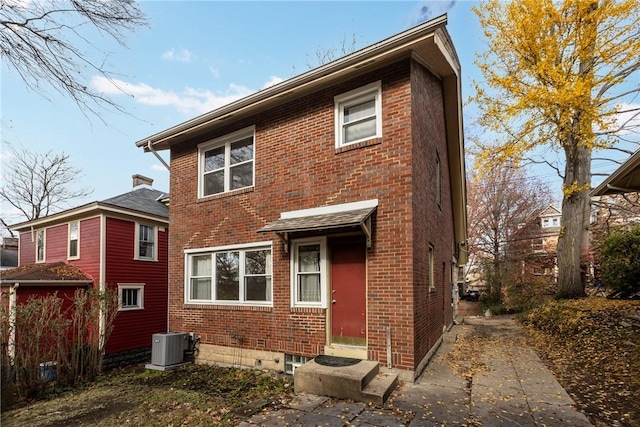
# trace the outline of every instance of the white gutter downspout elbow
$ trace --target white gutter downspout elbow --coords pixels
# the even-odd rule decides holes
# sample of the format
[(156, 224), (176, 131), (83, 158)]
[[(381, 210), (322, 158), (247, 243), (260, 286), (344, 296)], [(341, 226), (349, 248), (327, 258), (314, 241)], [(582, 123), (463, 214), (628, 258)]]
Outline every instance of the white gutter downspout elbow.
[(164, 165), (166, 169), (170, 171), (170, 167), (165, 161), (153, 147), (150, 139), (147, 144), (147, 149), (154, 154), (159, 161)]

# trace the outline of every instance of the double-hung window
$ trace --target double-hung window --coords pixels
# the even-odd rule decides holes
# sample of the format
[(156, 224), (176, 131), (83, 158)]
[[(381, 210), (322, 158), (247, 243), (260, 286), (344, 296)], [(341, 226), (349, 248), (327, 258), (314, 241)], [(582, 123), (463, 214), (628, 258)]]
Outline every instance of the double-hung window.
[(79, 256), (79, 221), (70, 222), (68, 226), (68, 259), (77, 259)]
[(137, 223), (136, 226), (137, 230), (136, 237), (136, 248), (135, 259), (142, 260), (153, 261), (157, 260), (156, 253), (157, 227), (149, 225)]
[(381, 137), (382, 135), (382, 99), (381, 82), (379, 81), (337, 96), (334, 98), (335, 110), (335, 130), (336, 148)]
[(45, 260), (45, 231), (43, 230), (37, 230), (36, 233), (36, 262), (44, 262)]
[(227, 304), (270, 305), (272, 301), (272, 269), (271, 246), (248, 246), (233, 248), (222, 248), (190, 253), (186, 254), (187, 272), (186, 301), (193, 303), (218, 303)]
[(292, 306), (299, 306), (321, 307), (326, 308), (326, 253), (324, 240), (305, 240), (293, 242), (292, 249)]
[(254, 141), (255, 127), (250, 127), (199, 145), (199, 196), (204, 197), (249, 187), (254, 186)]
[(123, 311), (130, 310), (139, 310), (144, 308), (144, 284), (130, 284), (118, 284), (119, 304), (119, 310)]

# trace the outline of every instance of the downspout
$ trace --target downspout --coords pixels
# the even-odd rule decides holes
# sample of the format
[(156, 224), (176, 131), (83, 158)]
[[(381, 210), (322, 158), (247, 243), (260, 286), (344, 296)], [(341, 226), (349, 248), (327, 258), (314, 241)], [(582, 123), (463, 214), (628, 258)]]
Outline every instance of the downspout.
[(157, 159), (164, 165), (166, 169), (170, 171), (170, 167), (165, 161), (153, 147), (153, 146), (150, 139), (147, 144), (147, 149), (156, 156)]
[(11, 362), (15, 361), (15, 333), (16, 329), (15, 326), (16, 318), (17, 296), (17, 290), (19, 286), (19, 283), (15, 283), (10, 289), (9, 300), (9, 315), (10, 333), (8, 341), (8, 345), (9, 355)]

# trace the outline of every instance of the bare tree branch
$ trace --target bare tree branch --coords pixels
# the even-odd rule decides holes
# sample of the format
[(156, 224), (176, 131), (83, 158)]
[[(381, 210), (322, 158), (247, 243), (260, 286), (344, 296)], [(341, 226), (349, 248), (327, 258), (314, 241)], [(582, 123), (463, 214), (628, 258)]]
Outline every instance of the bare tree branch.
[(0, 0), (0, 50), (3, 62), (16, 71), (29, 89), (46, 97), (46, 87), (52, 88), (62, 94), (70, 97), (84, 113), (89, 112), (100, 118), (98, 107), (104, 107), (124, 112), (120, 106), (91, 86), (89, 80), (97, 74), (111, 81), (114, 73), (107, 69), (105, 60), (94, 60), (95, 54), (108, 55), (89, 41), (96, 34), (115, 40), (119, 45), (125, 46), (125, 34), (146, 25), (146, 18), (133, 0), (51, 0), (46, 2), (30, 1)]
[(46, 216), (69, 206), (74, 200), (83, 198), (91, 194), (92, 190), (85, 188), (75, 189), (74, 185), (80, 182), (82, 177), (80, 170), (71, 165), (70, 156), (63, 153), (57, 154), (50, 151), (43, 153), (34, 152), (24, 148), (19, 149), (7, 144), (9, 151), (8, 158), (4, 159), (2, 186), (0, 188), (0, 201), (6, 202), (19, 211), (25, 220), (31, 220)]

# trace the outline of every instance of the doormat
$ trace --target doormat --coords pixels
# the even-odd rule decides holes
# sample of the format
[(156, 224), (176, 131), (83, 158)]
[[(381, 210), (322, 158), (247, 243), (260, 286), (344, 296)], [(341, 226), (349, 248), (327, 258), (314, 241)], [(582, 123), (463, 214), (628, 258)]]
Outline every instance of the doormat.
[(340, 357), (335, 356), (323, 355), (319, 355), (314, 358), (315, 362), (321, 365), (333, 367), (341, 367), (354, 365), (361, 361), (360, 359)]

